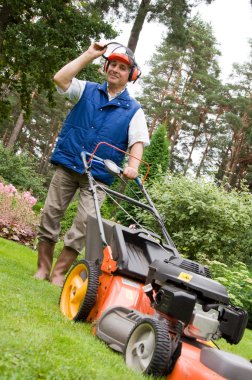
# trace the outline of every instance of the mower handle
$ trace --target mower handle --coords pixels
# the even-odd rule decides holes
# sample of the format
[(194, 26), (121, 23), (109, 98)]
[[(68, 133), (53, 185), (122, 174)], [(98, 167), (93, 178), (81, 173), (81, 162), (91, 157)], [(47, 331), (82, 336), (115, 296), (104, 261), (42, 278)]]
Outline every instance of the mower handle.
[[(106, 169), (110, 174), (114, 175), (114, 176), (123, 174), (124, 169), (118, 166), (117, 165), (116, 163), (111, 160), (107, 159), (104, 160), (104, 165)], [(137, 177), (134, 179), (139, 187), (141, 183), (142, 183), (140, 178), (138, 177)]]
[[(149, 164), (147, 162), (140, 159), (110, 144), (105, 142), (102, 142), (98, 144), (92, 154), (86, 151), (82, 151), (81, 154), (82, 159), (84, 164), (85, 170), (88, 170), (90, 162), (94, 162), (100, 164), (111, 174), (115, 176), (122, 174), (123, 174), (124, 169), (120, 167), (113, 161), (109, 159), (103, 159), (95, 155), (95, 153), (101, 144), (105, 144), (123, 153), (135, 158), (136, 159), (141, 162), (144, 163), (147, 168), (147, 169), (144, 177), (142, 181), (138, 176), (134, 179), (139, 187), (140, 186), (144, 183), (149, 173), (150, 169), (150, 168)], [(88, 162), (86, 156), (89, 156)]]
[[(90, 156), (89, 161), (88, 159), (87, 165), (93, 160), (93, 158), (98, 161), (104, 164), (104, 162), (105, 160), (95, 155), (96, 152), (100, 146), (101, 145), (106, 145), (113, 149), (114, 149), (124, 154), (134, 158), (145, 165), (147, 169), (144, 177), (143, 180), (139, 180), (141, 179), (138, 177), (135, 179), (137, 183), (137, 184), (144, 183), (149, 173), (150, 169), (150, 168), (149, 164), (145, 161), (119, 148), (118, 148), (115, 146), (106, 142), (102, 141), (103, 142), (98, 143), (95, 148), (93, 152), (91, 154), (87, 152), (82, 151), (81, 154), (83, 158), (83, 154), (86, 154)], [(123, 173), (123, 169), (118, 167), (121, 171), (121, 175)], [(89, 167), (88, 166), (85, 168), (87, 169)], [(112, 162), (114, 161), (108, 160)], [(114, 165), (116, 165), (115, 162)]]

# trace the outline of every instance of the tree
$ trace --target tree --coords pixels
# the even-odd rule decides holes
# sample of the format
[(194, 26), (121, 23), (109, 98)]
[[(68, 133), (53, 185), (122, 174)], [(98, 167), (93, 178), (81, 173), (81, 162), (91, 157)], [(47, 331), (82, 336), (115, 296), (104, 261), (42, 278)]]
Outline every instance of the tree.
[[(117, 17), (122, 17), (127, 22), (130, 20), (134, 19), (134, 21), (128, 42), (128, 46), (134, 53), (145, 21), (149, 22), (154, 21), (161, 23), (167, 27), (169, 31), (169, 39), (178, 45), (183, 45), (186, 37), (186, 30), (185, 28), (188, 16), (189, 16), (191, 7), (196, 6), (201, 2), (204, 1), (210, 5), (213, 0), (141, 0), (137, 5), (137, 2), (132, 0), (121, 1), (119, 0), (96, 0), (95, 4), (104, 11), (108, 13), (112, 10), (114, 11)], [(122, 12), (123, 9), (126, 13)]]
[[(169, 152), (170, 148), (169, 146), (169, 142), (166, 137), (166, 125), (159, 125), (152, 137), (151, 141), (149, 146), (145, 148), (143, 158), (143, 160), (147, 162), (150, 166), (150, 171), (147, 178), (147, 185), (159, 176), (164, 174), (167, 170), (169, 165), (169, 159), (170, 161)], [(146, 174), (145, 173), (146, 169), (143, 164), (140, 170), (142, 175)]]
[(71, 0), (45, 0), (41, 1), (35, 0), (20, 1), (16, 0), (3, 0), (0, 10), (0, 50), (1, 54), (0, 65), (0, 114), (3, 119), (7, 119), (10, 109), (10, 103), (9, 96), (15, 92), (20, 98), (22, 110), (29, 115), (32, 92), (39, 93), (43, 90), (47, 92), (49, 100), (53, 98), (53, 85), (51, 80), (53, 73), (67, 62), (89, 46), (91, 39), (112, 38), (116, 35), (109, 23), (105, 21), (98, 9), (94, 7), (93, 2), (82, 2)]
[[(252, 170), (251, 172), (252, 158), (252, 135), (251, 131), (252, 123), (252, 87), (251, 83), (252, 75), (252, 65), (250, 61), (241, 65), (235, 64), (230, 78), (230, 82), (227, 86), (228, 91), (226, 103), (226, 111), (224, 116), (224, 120), (229, 130), (228, 134), (229, 138), (223, 148), (221, 165), (216, 177), (219, 179), (224, 179), (229, 186), (235, 186), (240, 187), (244, 179), (248, 180), (251, 187), (252, 182), (251, 181)], [(250, 41), (251, 49), (251, 58), (252, 56), (252, 40)]]
[[(218, 77), (220, 69), (215, 58), (219, 53), (215, 46), (216, 42), (211, 27), (196, 17), (188, 22), (187, 40), (184, 48), (178, 48), (164, 39), (157, 51), (150, 62), (151, 68), (149, 75), (143, 78), (144, 87), (144, 94), (140, 99), (144, 109), (148, 111), (148, 122), (151, 136), (158, 123), (165, 123), (167, 127), (167, 137), (170, 141), (171, 147), (171, 170), (183, 170), (185, 174), (191, 164), (192, 153), (204, 144), (209, 144), (209, 134), (213, 136), (216, 125), (212, 122), (216, 118), (215, 114), (219, 112), (219, 105), (222, 100), (224, 90)], [(206, 136), (206, 141), (202, 138)]]

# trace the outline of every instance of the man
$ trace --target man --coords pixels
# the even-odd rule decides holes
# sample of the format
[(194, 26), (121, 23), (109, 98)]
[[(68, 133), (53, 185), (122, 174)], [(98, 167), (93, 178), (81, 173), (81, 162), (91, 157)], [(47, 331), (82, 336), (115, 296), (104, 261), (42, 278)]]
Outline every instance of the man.
[[(67, 272), (85, 245), (86, 227), (87, 214), (95, 214), (94, 203), (90, 191), (87, 177), (84, 173), (84, 168), (81, 158), (81, 151), (85, 150), (91, 153), (99, 142), (104, 141), (115, 146), (124, 151), (129, 147), (131, 155), (123, 173), (129, 180), (138, 177), (138, 165), (143, 153), (143, 146), (149, 144), (148, 133), (144, 114), (139, 104), (129, 96), (126, 86), (128, 81), (134, 81), (140, 76), (140, 71), (130, 50), (124, 47), (115, 48), (106, 58), (104, 69), (106, 73), (107, 82), (102, 85), (87, 81), (80, 81), (74, 77), (89, 63), (105, 54), (107, 48), (99, 43), (93, 43), (83, 54), (63, 67), (53, 78), (60, 92), (76, 103), (66, 119), (50, 161), (57, 166), (56, 171), (51, 182), (42, 215), (38, 233), (38, 268), (34, 277), (38, 279), (47, 280), (58, 286), (62, 286)], [(78, 188), (80, 191), (78, 207), (73, 224), (64, 237), (64, 247), (51, 273), (54, 247), (60, 233), (60, 221)], [(105, 158), (111, 159), (119, 165), (125, 156), (120, 152), (102, 143), (95, 155)], [(96, 181), (110, 185), (113, 181), (113, 177), (100, 166), (92, 165), (91, 172)], [(103, 192), (99, 189), (98, 198), (101, 205), (105, 196)]]

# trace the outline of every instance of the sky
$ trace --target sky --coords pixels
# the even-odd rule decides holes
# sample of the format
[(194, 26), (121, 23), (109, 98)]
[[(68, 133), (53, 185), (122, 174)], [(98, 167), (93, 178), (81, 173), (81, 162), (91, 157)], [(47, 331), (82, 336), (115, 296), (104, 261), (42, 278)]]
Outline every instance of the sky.
[[(211, 5), (202, 4), (197, 7), (194, 13), (198, 12), (202, 19), (207, 22), (211, 23), (215, 37), (218, 43), (218, 47), (222, 54), (219, 60), (222, 73), (221, 75), (224, 82), (231, 73), (233, 63), (243, 63), (248, 61), (250, 51), (247, 39), (252, 38), (252, 7), (249, 0), (215, 0)], [(135, 54), (136, 60), (140, 66), (143, 75), (148, 73), (148, 68), (146, 63), (151, 57), (155, 51), (156, 46), (161, 42), (162, 34), (165, 30), (162, 25), (150, 23), (145, 23), (142, 31), (140, 37)], [(122, 32), (116, 40), (122, 44), (127, 45), (132, 25), (121, 26)], [(130, 83), (128, 87), (130, 92), (134, 97), (140, 90), (139, 85)]]

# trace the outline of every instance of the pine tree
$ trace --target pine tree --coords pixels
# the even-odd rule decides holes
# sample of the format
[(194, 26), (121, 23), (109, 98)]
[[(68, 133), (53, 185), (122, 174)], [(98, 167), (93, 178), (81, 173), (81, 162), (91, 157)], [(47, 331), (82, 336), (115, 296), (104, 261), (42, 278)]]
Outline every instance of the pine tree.
[[(225, 115), (225, 120), (229, 129), (229, 139), (223, 150), (223, 162), (222, 166), (223, 171), (220, 170), (218, 174), (218, 178), (224, 178), (230, 186), (240, 186), (243, 179), (249, 179), (249, 183), (251, 187), (252, 144), (252, 83), (252, 65), (250, 61), (241, 65), (235, 64), (233, 68), (233, 72), (231, 78), (232, 82), (229, 85), (229, 90), (227, 102), (227, 111)], [(252, 40), (250, 41), (251, 51), (251, 58), (252, 56)]]
[(203, 147), (209, 143), (209, 135), (213, 134), (214, 125), (212, 121), (215, 117), (224, 91), (218, 76), (220, 71), (215, 57), (220, 53), (216, 48), (216, 41), (213, 35), (211, 27), (196, 17), (190, 21), (188, 29), (188, 38), (184, 49), (179, 49), (165, 39), (151, 61), (151, 67), (150, 74), (143, 79), (144, 87), (144, 94), (140, 99), (144, 109), (148, 112), (148, 121), (151, 135), (158, 123), (165, 123), (167, 127), (167, 135), (171, 145), (171, 169), (187, 172), (191, 164), (193, 152), (197, 149)]

